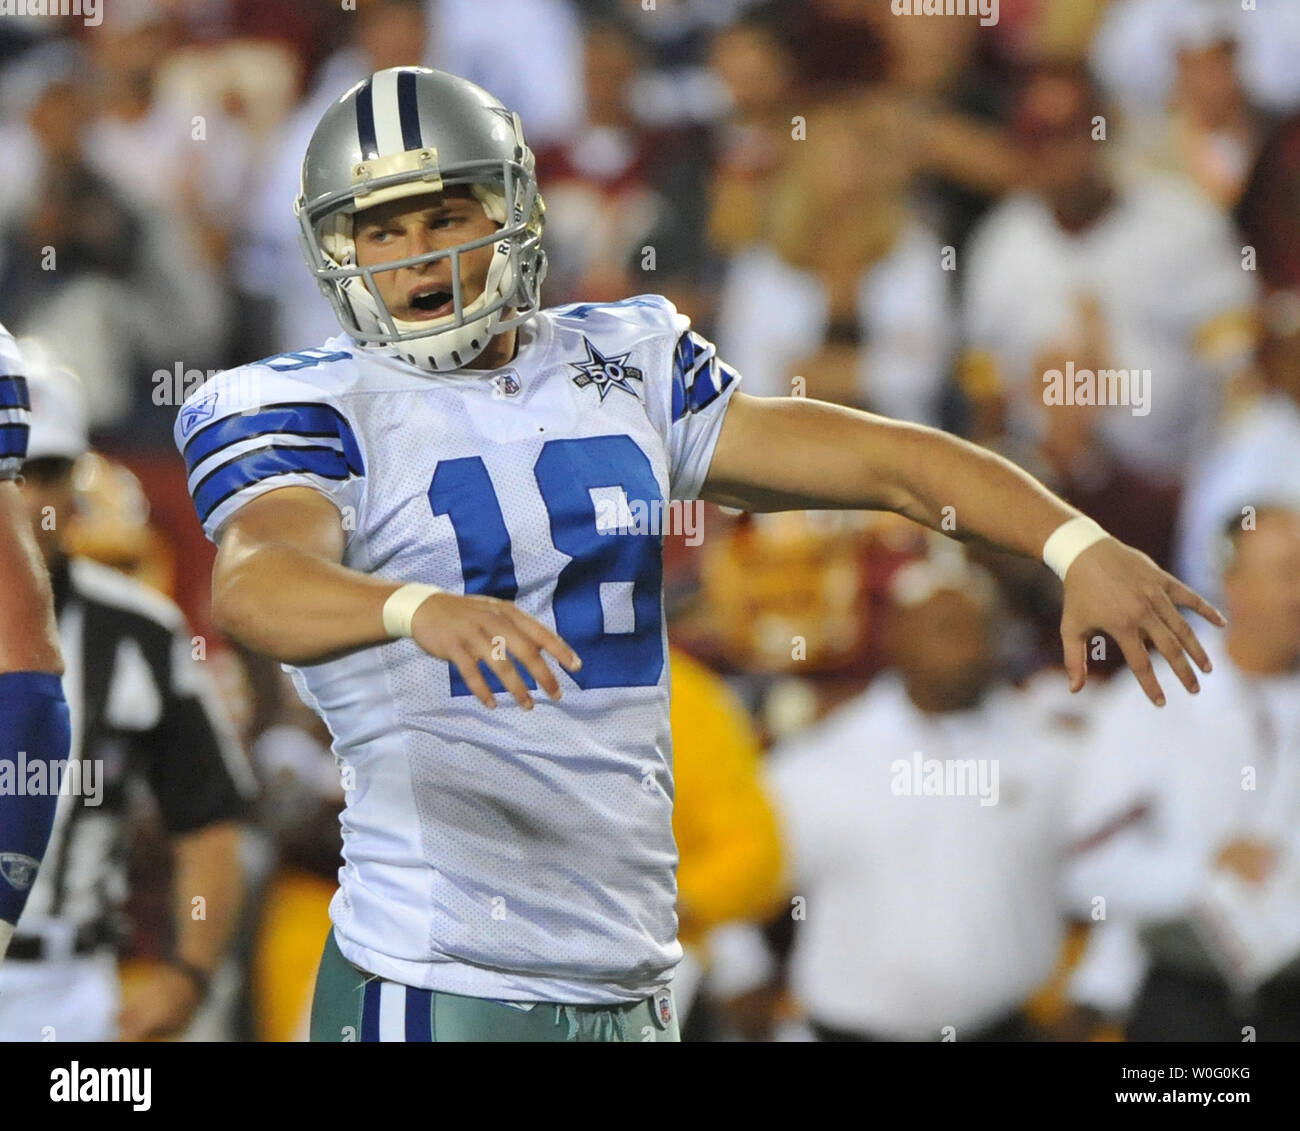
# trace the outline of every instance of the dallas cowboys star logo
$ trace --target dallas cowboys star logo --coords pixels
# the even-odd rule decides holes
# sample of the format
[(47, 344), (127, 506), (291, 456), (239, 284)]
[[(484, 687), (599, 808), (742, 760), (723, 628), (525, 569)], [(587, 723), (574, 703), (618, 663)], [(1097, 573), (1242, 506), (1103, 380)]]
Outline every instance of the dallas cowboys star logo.
[(616, 387), (635, 397), (637, 393), (630, 380), (643, 381), (641, 369), (626, 365), (631, 352), (613, 357), (604, 357), (584, 335), (584, 343), (588, 356), (586, 362), (573, 362), (567, 363), (579, 371), (572, 379), (580, 389), (595, 384), (602, 402), (610, 389)]

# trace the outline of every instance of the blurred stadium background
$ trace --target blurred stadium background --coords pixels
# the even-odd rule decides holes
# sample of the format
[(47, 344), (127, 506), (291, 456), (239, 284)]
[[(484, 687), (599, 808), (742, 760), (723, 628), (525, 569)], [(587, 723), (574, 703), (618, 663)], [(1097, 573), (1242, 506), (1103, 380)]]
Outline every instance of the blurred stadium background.
[[(324, 105), (368, 72), (395, 65), (436, 65), (481, 83), (522, 114), (548, 206), (546, 304), (666, 293), (759, 394), (805, 394), (942, 427), (1005, 451), (1099, 521), (1269, 633), (1268, 659), (1236, 674), (1265, 688), (1267, 798), (1227, 788), (1258, 747), (1230, 686), (1210, 708), (1219, 726), (1136, 709), (1124, 675), (1068, 697), (1056, 633), (1059, 585), (1043, 567), (948, 543), (888, 515), (746, 517), (707, 507), (700, 537), (668, 539), (682, 933), (689, 955), (678, 981), (689, 1040), (936, 1039), (951, 1025), (959, 1039), (1198, 1038), (1244, 1022), (1300, 1037), (1300, 783), (1300, 720), (1287, 698), (1300, 647), (1295, 561), (1300, 453), (1300, 7), (1289, 0), (1000, 0), (996, 17), (900, 14), (885, 0), (106, 0), (100, 26), (50, 16), (0, 17), (0, 320), (81, 376), (97, 454), (77, 470), (81, 510), (66, 549), (135, 574), (178, 602), (206, 653), (261, 789), (245, 854), (252, 902), (232, 957), (189, 1035), (193, 1039), (300, 1040), (338, 863), (342, 792), (327, 736), (275, 665), (225, 643), (208, 620), (211, 549), (200, 533), (170, 436), (178, 400), (212, 370), (321, 343), (338, 329), (300, 259), (292, 207), (304, 145)], [(127, 986), (169, 951), (168, 845), (146, 791), (133, 803), (122, 969)], [(1151, 370), (1150, 409), (1044, 404), (1043, 373), (1066, 367)], [(998, 763), (997, 805), (962, 796), (908, 796), (896, 776), (915, 753)], [(1261, 550), (1227, 541), (1242, 578), (1224, 580), (1224, 529), (1256, 506)], [(1169, 727), (1182, 736), (1179, 762), (1163, 761), (1156, 737)], [(1252, 880), (1242, 844), (1266, 847), (1269, 864)], [(1099, 641), (1091, 667), (1105, 677), (1117, 657)]]

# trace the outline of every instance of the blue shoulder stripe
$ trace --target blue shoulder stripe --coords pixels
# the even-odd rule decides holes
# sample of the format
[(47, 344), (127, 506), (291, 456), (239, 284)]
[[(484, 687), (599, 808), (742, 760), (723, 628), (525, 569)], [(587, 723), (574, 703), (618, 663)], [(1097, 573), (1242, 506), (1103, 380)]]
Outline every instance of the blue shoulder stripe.
[(673, 357), (672, 382), (672, 422), (679, 420), (686, 413), (686, 378), (693, 368), (695, 351), (695, 347), (689, 331), (679, 338)]
[(261, 436), (290, 435), (311, 438), (335, 438), (341, 440), (348, 470), (354, 475), (364, 475), (364, 464), (352, 430), (346, 419), (332, 406), (314, 402), (269, 405), (255, 413), (240, 414), (223, 418), (197, 431), (186, 444), (183, 453), (189, 473), (210, 456), (235, 443)]
[(27, 450), (29, 428), (28, 424), (6, 424), (0, 426), (0, 459), (21, 459), (25, 457)]
[(23, 375), (0, 375), (0, 408), (20, 408), (30, 410), (30, 404), (27, 383)]
[(736, 372), (718, 360), (713, 346), (690, 330), (679, 339), (673, 358), (672, 391), (672, 421), (675, 422), (688, 414), (700, 411), (718, 397), (735, 380)]
[(293, 474), (306, 474), (333, 480), (346, 480), (349, 476), (349, 469), (342, 454), (333, 447), (267, 447), (248, 452), (220, 466), (195, 485), (192, 494), (201, 522), (205, 523), (218, 506), (242, 489), (272, 477)]
[(698, 412), (714, 401), (732, 382), (736, 372), (713, 356), (696, 375), (687, 396), (688, 412)]

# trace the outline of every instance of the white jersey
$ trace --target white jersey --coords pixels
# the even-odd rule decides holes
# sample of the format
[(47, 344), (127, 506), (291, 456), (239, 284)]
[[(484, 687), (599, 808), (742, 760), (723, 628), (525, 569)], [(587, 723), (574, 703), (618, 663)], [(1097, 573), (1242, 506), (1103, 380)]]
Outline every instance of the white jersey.
[(662, 524), (666, 500), (698, 497), (737, 377), (663, 297), (643, 296), (618, 303), (568, 306), (541, 313), (522, 327), (515, 361), (498, 370), (437, 376), (341, 335), (318, 349), (270, 359), (216, 376), (185, 401), (175, 428), (197, 510), (209, 538), (247, 501), (282, 486), (309, 485), (336, 502), (348, 531), (344, 564), (368, 574), (510, 600), (568, 640), (584, 661), (573, 676), (555, 666), (564, 695), (557, 703), (539, 691), (527, 714), (486, 670), (499, 707), (485, 710), (450, 666), (403, 639), (292, 671), (300, 691), (327, 723), (346, 774), (343, 865), (331, 912), (342, 954), (361, 968), (411, 986), (477, 996), (580, 1004), (637, 1001), (666, 984), (678, 959), (668, 661), (662, 603)]

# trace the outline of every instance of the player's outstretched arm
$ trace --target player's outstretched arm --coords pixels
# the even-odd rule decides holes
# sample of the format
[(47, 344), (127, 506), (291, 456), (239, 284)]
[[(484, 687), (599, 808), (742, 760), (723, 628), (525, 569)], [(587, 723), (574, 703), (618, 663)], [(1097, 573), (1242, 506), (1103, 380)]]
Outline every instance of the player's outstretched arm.
[[(963, 541), (976, 539), (1024, 556), (1041, 558), (1050, 536), (1080, 514), (1020, 468), (994, 453), (943, 432), (805, 398), (757, 398), (736, 393), (729, 404), (702, 496), (717, 503), (758, 511), (801, 509), (875, 509), (893, 511)], [(1087, 636), (1099, 629), (1112, 635), (1151, 701), (1162, 706), (1165, 700), (1147, 653), (1147, 641), (1157, 646), (1189, 692), (1200, 689), (1188, 655), (1207, 673), (1212, 665), (1177, 605), (1188, 606), (1218, 625), (1226, 623), (1219, 611), (1145, 555), (1109, 536), (1079, 552), (1065, 574), (1065, 596), (1061, 633), (1072, 690), (1080, 690), (1086, 679)]]
[[(345, 534), (340, 513), (324, 495), (309, 488), (287, 487), (266, 493), (241, 507), (222, 529), (213, 579), (213, 616), (221, 630), (253, 649), (287, 663), (299, 665), (320, 662), (363, 647), (388, 643), (393, 637), (385, 623), (384, 607), (404, 583), (370, 576), (343, 566)], [(515, 657), (553, 699), (561, 697), (558, 681), (541, 654), (546, 651), (571, 671), (580, 666), (577, 655), (559, 636), (510, 602), (494, 598), (437, 592), (423, 599), (409, 619), (409, 635), (430, 655), (455, 664), (471, 690), (490, 708), (497, 704), (478, 665), (485, 662), (526, 710), (534, 704), (510, 656)]]

